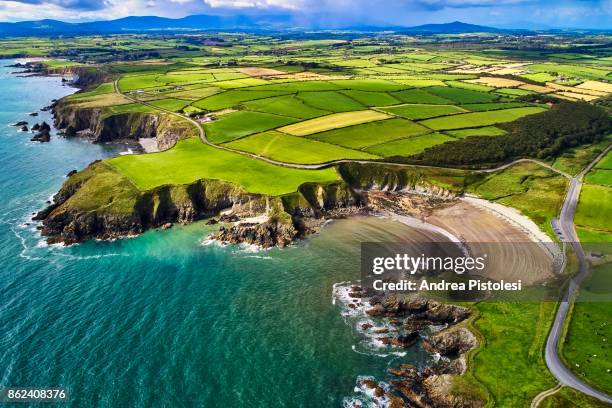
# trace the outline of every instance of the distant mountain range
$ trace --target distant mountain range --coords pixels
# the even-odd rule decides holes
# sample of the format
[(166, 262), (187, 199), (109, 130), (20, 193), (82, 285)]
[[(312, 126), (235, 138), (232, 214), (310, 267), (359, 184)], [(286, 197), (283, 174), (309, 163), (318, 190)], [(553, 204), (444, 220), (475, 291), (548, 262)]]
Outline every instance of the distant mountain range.
[(440, 24), (428, 24), (412, 27), (407, 27), (398, 31), (428, 34), (451, 34), (484, 32), (485, 33), (497, 33), (514, 31), (518, 31), (516, 30), (502, 29), (478, 25), (471, 24), (455, 21), (455, 22)]
[[(274, 30), (296, 30), (292, 25), (292, 15), (268, 15), (250, 16), (244, 15), (226, 16), (204, 15), (194, 15), (175, 19), (154, 16), (130, 17), (107, 21), (100, 21), (77, 23), (70, 23), (54, 20), (25, 21), (12, 23), (0, 23), (0, 37), (76, 35), (163, 32), (173, 33), (178, 32), (209, 31), (220, 30), (247, 30), (251, 31)], [(491, 33), (514, 33), (526, 32), (526, 30), (503, 29), (470, 24), (456, 21), (451, 23), (441, 24), (429, 24), (412, 27), (394, 26), (351, 26), (343, 29), (355, 31), (390, 31), (423, 35), (434, 34), (449, 34), (482, 32)], [(336, 30), (343, 28), (333, 27), (308, 27), (308, 29), (319, 29), (332, 28)]]
[(45, 36), (68, 35), (103, 34), (158, 32), (166, 31), (170, 32), (214, 30), (223, 29), (253, 29), (263, 27), (281, 27), (287, 20), (287, 16), (260, 16), (256, 18), (241, 15), (233, 16), (193, 15), (178, 19), (174, 19), (152, 16), (136, 16), (107, 21), (98, 21), (78, 23), (70, 23), (54, 20), (25, 21), (13, 23), (0, 23), (0, 36)]

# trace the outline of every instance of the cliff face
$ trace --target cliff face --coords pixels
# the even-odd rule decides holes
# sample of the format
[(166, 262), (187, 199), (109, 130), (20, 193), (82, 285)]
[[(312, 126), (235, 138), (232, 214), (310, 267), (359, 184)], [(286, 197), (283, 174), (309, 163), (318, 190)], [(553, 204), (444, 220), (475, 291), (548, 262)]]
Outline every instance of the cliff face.
[(50, 242), (74, 243), (87, 239), (107, 239), (138, 234), (147, 229), (174, 222), (188, 223), (204, 217), (213, 215), (224, 209), (231, 209), (242, 216), (253, 216), (265, 210), (269, 200), (265, 197), (248, 193), (232, 184), (215, 180), (200, 180), (187, 185), (164, 186), (148, 191), (140, 191), (130, 181), (103, 162), (95, 162), (82, 171), (71, 176), (53, 198), (53, 204), (36, 215), (34, 219), (42, 221), (42, 234), (49, 237)]
[[(49, 241), (71, 243), (93, 238), (105, 239), (138, 234), (148, 229), (162, 226), (168, 223), (189, 223), (199, 219), (215, 216), (222, 212), (232, 213), (232, 222), (241, 218), (264, 217), (256, 222), (243, 222), (221, 228), (215, 237), (222, 241), (234, 243), (244, 242), (264, 246), (283, 246), (300, 237), (317, 230), (325, 219), (351, 214), (368, 207), (369, 195), (360, 189), (352, 187), (355, 183), (373, 188), (384, 189), (384, 184), (367, 179), (360, 180), (363, 170), (358, 165), (352, 168), (352, 173), (341, 170), (343, 180), (327, 184), (305, 183), (294, 193), (278, 197), (271, 197), (249, 193), (237, 186), (224, 181), (204, 179), (185, 185), (165, 185), (146, 191), (139, 190), (131, 181), (104, 162), (97, 161), (85, 169), (70, 176), (55, 196), (52, 205), (38, 213), (35, 219), (42, 221), (42, 234), (49, 237)], [(410, 182), (399, 183), (400, 178), (393, 178), (393, 186), (402, 190), (419, 188), (432, 192), (449, 195), (454, 193), (430, 185), (417, 178)], [(391, 181), (390, 176), (382, 176)]]
[(452, 174), (443, 174), (447, 171), (441, 171), (442, 174), (426, 174), (415, 168), (402, 167), (385, 165), (374, 163), (365, 164), (351, 163), (340, 164), (338, 170), (341, 176), (351, 188), (357, 191), (409, 192), (442, 197), (452, 197), (462, 192), (462, 186), (452, 185), (447, 185), (443, 186), (434, 182), (435, 178), (446, 177), (452, 177)]
[(84, 108), (70, 101), (62, 100), (55, 104), (53, 109), (55, 127), (62, 130), (69, 137), (77, 136), (86, 138), (95, 143), (129, 139), (150, 138), (156, 138), (159, 150), (164, 150), (170, 148), (179, 140), (193, 135), (193, 129), (174, 116), (163, 113), (150, 113), (134, 112), (115, 114), (109, 114), (105, 108)]
[(114, 79), (112, 75), (99, 67), (85, 66), (73, 66), (75, 67), (57, 68), (43, 68), (42, 71), (45, 75), (54, 75), (69, 76), (73, 78), (72, 83), (79, 88), (84, 88), (93, 85), (111, 81)]

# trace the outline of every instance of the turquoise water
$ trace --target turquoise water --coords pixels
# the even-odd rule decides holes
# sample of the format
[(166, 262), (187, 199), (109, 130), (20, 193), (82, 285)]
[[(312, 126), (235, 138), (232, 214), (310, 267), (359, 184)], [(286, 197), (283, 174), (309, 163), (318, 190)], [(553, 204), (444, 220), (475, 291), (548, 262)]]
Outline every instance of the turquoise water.
[(18, 120), (51, 120), (46, 112), (36, 119), (25, 115), (72, 91), (53, 78), (17, 78), (9, 73), (11, 68), (0, 68), (0, 91), (3, 97), (0, 121), (0, 386), (62, 386), (70, 389), (70, 406), (251, 407), (303, 406), (308, 407), (342, 406), (344, 399), (354, 397), (355, 380), (361, 375), (382, 376), (389, 364), (423, 359), (415, 350), (402, 357), (372, 353), (361, 341), (351, 324), (343, 319), (339, 306), (332, 304), (333, 283), (359, 279), (359, 240), (382, 240), (417, 239), (419, 233), (387, 220), (357, 218), (331, 223), (323, 232), (291, 248), (257, 252), (247, 248), (221, 247), (204, 240), (211, 228), (199, 223), (162, 232), (152, 230), (136, 238), (105, 242), (90, 242), (69, 247), (46, 246), (32, 225), (26, 225), (30, 214), (43, 206), (46, 199), (58, 189), (68, 171), (82, 168), (93, 160), (116, 154), (124, 147), (103, 146), (54, 137), (48, 145), (29, 142), (29, 136), (8, 125)]

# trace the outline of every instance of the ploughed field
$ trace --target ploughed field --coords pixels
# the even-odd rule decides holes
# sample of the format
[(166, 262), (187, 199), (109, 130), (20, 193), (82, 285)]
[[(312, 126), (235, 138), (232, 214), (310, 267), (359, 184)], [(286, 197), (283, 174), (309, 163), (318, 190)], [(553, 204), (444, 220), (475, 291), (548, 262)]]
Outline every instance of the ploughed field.
[[(223, 152), (200, 146), (195, 141), (183, 142), (166, 152), (156, 153), (154, 157), (128, 157), (116, 159), (111, 164), (142, 188), (150, 188), (165, 184), (183, 183), (205, 177), (234, 181), (255, 192), (272, 193), (285, 192), (288, 187), (271, 188), (268, 181), (254, 182), (246, 179), (269, 180), (272, 172), (292, 186), (292, 180), (321, 181), (321, 173), (327, 178), (333, 170), (321, 172), (283, 167), (282, 164), (323, 164), (345, 159), (366, 160), (383, 160), (389, 157), (416, 155), (431, 147), (475, 136), (495, 137), (507, 133), (497, 125), (546, 111), (549, 107), (538, 95), (561, 99), (586, 100), (607, 95), (612, 90), (594, 68), (575, 69), (572, 74), (583, 75), (582, 81), (567, 82), (565, 65), (562, 73), (548, 73), (546, 64), (517, 63), (503, 58), (479, 58), (467, 52), (430, 52), (411, 50), (391, 55), (371, 53), (346, 57), (325, 43), (315, 43), (283, 60), (264, 55), (249, 55), (245, 49), (236, 63), (236, 50), (227, 51), (231, 56), (214, 58), (170, 58), (126, 64), (111, 64), (111, 70), (119, 74), (118, 93), (110, 82), (70, 97), (70, 103), (83, 108), (100, 108), (106, 117), (122, 114), (155, 114), (172, 112), (191, 117), (198, 121), (209, 141), (232, 150)], [(239, 181), (215, 164), (217, 160), (240, 163), (237, 168), (249, 169), (250, 175)], [(276, 161), (281, 165), (265, 164), (266, 170), (260, 176), (254, 169), (259, 169), (258, 156)], [(148, 165), (146, 175), (140, 174), (139, 167)], [(536, 95), (528, 103), (524, 95)]]

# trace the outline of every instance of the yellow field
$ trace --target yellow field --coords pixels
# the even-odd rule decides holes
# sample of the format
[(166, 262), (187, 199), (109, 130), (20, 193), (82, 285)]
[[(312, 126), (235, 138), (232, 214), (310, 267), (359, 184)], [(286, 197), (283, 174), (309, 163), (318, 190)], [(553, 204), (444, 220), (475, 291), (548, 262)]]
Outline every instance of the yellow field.
[(92, 108), (113, 106), (123, 104), (127, 104), (131, 102), (131, 101), (118, 94), (114, 93), (108, 93), (85, 98), (78, 101), (76, 105), (81, 108)]
[(364, 110), (362, 111), (356, 111), (333, 114), (297, 123), (279, 128), (278, 130), (282, 132), (297, 136), (303, 136), (321, 132), (333, 129), (345, 127), (363, 123), (386, 119), (392, 116), (383, 113), (371, 110)]
[(606, 96), (606, 92), (599, 91), (582, 88), (575, 87), (562, 85), (554, 83), (549, 82), (545, 84), (547, 87), (563, 91), (588, 95), (595, 96)]
[(552, 89), (542, 86), (530, 84), (527, 84), (519, 86), (520, 89), (522, 89), (539, 93), (548, 93), (553, 92), (553, 89)]
[(496, 87), (515, 87), (526, 84), (522, 82), (510, 79), (503, 78), (489, 77), (482, 77), (477, 79), (472, 80), (468, 80), (465, 82), (469, 82), (479, 84)]
[(556, 98), (570, 101), (574, 101), (578, 100), (576, 98), (572, 98), (568, 96), (566, 96), (561, 93), (555, 93), (551, 95), (554, 95)]
[(590, 95), (572, 92), (566, 91), (562, 91), (564, 92), (559, 92), (554, 95), (562, 95), (570, 98), (579, 99), (586, 101), (590, 101), (599, 98), (599, 96)]
[(603, 92), (608, 93), (612, 93), (612, 84), (596, 81), (587, 81), (575, 87), (579, 88)]
[(244, 67), (242, 68), (236, 68), (237, 71), (250, 76), (274, 76), (286, 74), (286, 72), (268, 68), (258, 67)]
[(518, 74), (524, 72), (523, 67), (528, 64), (524, 63), (510, 63), (506, 64), (496, 65), (495, 68), (500, 68), (489, 72), (492, 74), (499, 75), (509, 75)]

